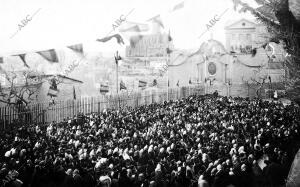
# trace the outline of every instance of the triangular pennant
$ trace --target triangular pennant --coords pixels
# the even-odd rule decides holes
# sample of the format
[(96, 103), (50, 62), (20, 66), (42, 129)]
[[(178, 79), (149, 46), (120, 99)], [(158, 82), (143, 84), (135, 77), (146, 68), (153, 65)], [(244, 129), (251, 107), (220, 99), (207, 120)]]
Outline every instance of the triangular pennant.
[(149, 19), (148, 21), (151, 21), (156, 23), (162, 27), (163, 29), (164, 27), (161, 17), (159, 16), (161, 15), (158, 15), (154, 17)]
[(123, 38), (122, 38), (120, 34), (113, 34), (115, 35), (105, 37), (100, 39), (95, 40), (101, 42), (106, 42), (112, 39), (112, 38), (116, 38), (119, 45), (120, 44), (124, 44)]
[(17, 55), (12, 55), (15, 56), (19, 56), (24, 64), (24, 66), (27, 66), (25, 67), (30, 68), (28, 64), (26, 62), (25, 58), (26, 54), (19, 54)]
[(58, 62), (58, 58), (54, 49), (51, 49), (49, 50), (36, 52), (39, 54), (44, 58), (49, 61), (52, 62)]
[(74, 44), (76, 45), (66, 46), (76, 52), (81, 53), (83, 53), (83, 45), (81, 44)]

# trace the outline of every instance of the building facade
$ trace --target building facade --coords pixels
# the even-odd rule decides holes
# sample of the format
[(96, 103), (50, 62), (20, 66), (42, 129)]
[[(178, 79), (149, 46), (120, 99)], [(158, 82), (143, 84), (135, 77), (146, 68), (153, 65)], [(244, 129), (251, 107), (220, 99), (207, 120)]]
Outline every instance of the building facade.
[[(170, 86), (175, 88), (177, 85), (184, 86), (190, 84), (202, 84), (206, 89), (206, 94), (217, 90), (220, 94), (230, 96), (255, 96), (259, 95), (266, 96), (267, 90), (278, 90), (283, 91), (285, 78), (284, 57), (285, 52), (280, 44), (270, 43), (264, 48), (260, 46), (265, 43), (264, 36), (265, 28), (260, 25), (244, 19), (241, 19), (225, 27), (226, 37), (226, 42), (225, 46), (220, 42), (212, 39), (201, 44), (199, 50), (193, 53), (189, 53), (178, 55), (178, 58), (174, 57), (173, 64), (169, 66), (170, 75), (169, 79), (171, 83)], [(253, 48), (257, 53), (253, 54)]]

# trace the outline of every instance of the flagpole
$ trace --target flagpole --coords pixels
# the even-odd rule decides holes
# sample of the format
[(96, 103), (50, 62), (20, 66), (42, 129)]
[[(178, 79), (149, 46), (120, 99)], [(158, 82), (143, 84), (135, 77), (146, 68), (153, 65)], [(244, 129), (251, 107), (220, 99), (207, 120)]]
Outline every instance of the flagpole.
[(118, 52), (117, 50), (115, 58), (116, 68), (116, 90), (117, 92), (116, 93), (118, 94)]
[[(170, 58), (170, 54), (167, 50), (167, 68), (168, 66), (167, 73), (167, 101), (169, 101), (169, 70)], [(169, 29), (168, 38), (168, 48), (166, 49), (169, 49), (170, 45), (170, 31)]]

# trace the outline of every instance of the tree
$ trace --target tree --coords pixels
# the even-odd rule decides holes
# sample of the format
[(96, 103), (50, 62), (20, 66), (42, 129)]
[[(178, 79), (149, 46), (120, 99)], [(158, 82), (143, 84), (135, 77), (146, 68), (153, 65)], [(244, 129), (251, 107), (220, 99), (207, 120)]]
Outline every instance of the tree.
[(39, 92), (41, 84), (42, 86), (43, 81), (36, 76), (36, 72), (28, 70), (26, 71), (2, 71), (1, 76), (2, 80), (0, 83), (0, 103), (4, 103), (7, 106), (9, 106), (9, 110), (15, 110), (18, 115), (18, 121), (24, 121), (26, 122), (31, 121), (32, 117), (29, 105), (32, 101), (36, 100), (37, 95)]
[(5, 84), (1, 83), (0, 84), (0, 102), (4, 103), (7, 105), (18, 105), (22, 104), (27, 105), (36, 99), (37, 98), (34, 98), (38, 92), (40, 87), (43, 82), (43, 81), (36, 76), (35, 75), (33, 79), (33, 74), (35, 74), (35, 72), (31, 71), (12, 71), (8, 72), (3, 72), (2, 75), (4, 79)]
[(299, 14), (300, 9), (295, 9), (295, 5), (292, 5), (298, 0), (255, 0), (260, 7), (256, 8), (240, 0), (233, 0), (235, 10), (240, 7), (239, 11), (244, 12), (248, 11), (252, 13), (260, 22), (267, 26), (267, 29), (270, 35), (269, 36), (268, 41), (277, 43), (282, 42), (284, 48), (287, 53), (285, 56), (285, 65), (287, 70), (286, 74), (288, 75), (286, 78), (286, 88), (287, 96), (298, 103), (300, 103), (300, 87), (298, 86), (300, 82), (300, 21)]

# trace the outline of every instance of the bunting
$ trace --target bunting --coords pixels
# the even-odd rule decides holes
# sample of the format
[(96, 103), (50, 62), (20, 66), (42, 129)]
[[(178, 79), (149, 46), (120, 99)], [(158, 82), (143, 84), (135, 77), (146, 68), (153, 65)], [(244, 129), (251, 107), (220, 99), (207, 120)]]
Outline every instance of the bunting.
[(30, 68), (28, 64), (27, 64), (25, 59), (26, 55), (27, 54), (19, 54), (17, 55), (12, 55), (15, 56), (19, 56), (20, 58), (24, 64), (24, 66), (27, 66), (25, 67)]
[(58, 58), (54, 49), (51, 49), (49, 50), (36, 52), (39, 54), (44, 58), (49, 61), (52, 62), (58, 62)]
[(160, 16), (161, 15), (158, 15), (154, 17), (149, 19), (149, 20), (146, 21), (151, 21), (157, 23), (159, 26), (160, 24), (160, 27), (164, 28), (164, 25)]
[(120, 90), (125, 89), (123, 90), (127, 90), (127, 89), (124, 82), (122, 80), (120, 83)]
[(74, 44), (76, 45), (67, 46), (68, 48), (76, 52), (83, 54), (83, 45), (81, 44)]

